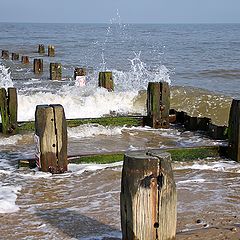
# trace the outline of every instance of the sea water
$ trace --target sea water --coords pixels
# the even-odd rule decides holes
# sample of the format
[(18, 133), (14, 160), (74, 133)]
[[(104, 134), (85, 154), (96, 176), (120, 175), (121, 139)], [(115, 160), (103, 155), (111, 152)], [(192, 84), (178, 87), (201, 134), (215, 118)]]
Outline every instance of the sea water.
[[(40, 75), (33, 75), (32, 65), (26, 66), (10, 60), (0, 60), (0, 87), (16, 87), (18, 91), (18, 121), (34, 120), (35, 107), (39, 104), (63, 104), (67, 118), (99, 117), (111, 114), (133, 115), (142, 115), (146, 113), (146, 89), (149, 81), (167, 81), (171, 86), (171, 106), (188, 112), (195, 116), (204, 116), (211, 117), (215, 123), (226, 126), (232, 97), (239, 98), (239, 79), (240, 24), (163, 24), (124, 24), (115, 19), (108, 24), (28, 24), (0, 23), (0, 48), (29, 56), (32, 63), (34, 58), (44, 58), (44, 73)], [(33, 157), (35, 149), (32, 132), (8, 137), (0, 135), (0, 230), (2, 239), (94, 239), (121, 238), (119, 206), (119, 197), (122, 162), (108, 165), (91, 164), (69, 165), (69, 173), (53, 176), (48, 173), (42, 173), (35, 169), (17, 169), (17, 160)], [(178, 191), (178, 213), (183, 220), (204, 211), (208, 202), (207, 210), (211, 211), (219, 204), (218, 216), (238, 214), (240, 164), (218, 159), (207, 159), (191, 163), (174, 163), (174, 170)], [(105, 127), (95, 124), (89, 124), (68, 129), (68, 155), (143, 149), (227, 144), (223, 141), (213, 141), (197, 133), (187, 132), (173, 127), (167, 130), (154, 130), (147, 127)], [(98, 72), (108, 70), (113, 72), (115, 91), (111, 92), (97, 87)], [(83, 66), (92, 69), (87, 76), (86, 87), (77, 87), (73, 77), (74, 68)], [(49, 81), (49, 62), (61, 62), (63, 67), (63, 81)], [(38, 44), (55, 45), (56, 56), (51, 58), (37, 54)], [(179, 224), (178, 231), (187, 231), (197, 226), (193, 225)]]

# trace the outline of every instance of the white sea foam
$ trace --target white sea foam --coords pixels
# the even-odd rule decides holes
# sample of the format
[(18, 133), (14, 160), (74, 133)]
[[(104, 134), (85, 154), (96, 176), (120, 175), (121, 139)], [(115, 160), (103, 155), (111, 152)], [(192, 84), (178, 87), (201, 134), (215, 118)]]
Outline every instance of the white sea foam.
[(17, 144), (18, 141), (22, 139), (22, 135), (15, 135), (13, 136), (0, 138), (0, 146), (10, 145), (14, 145)]
[(1, 183), (0, 188), (0, 213), (11, 213), (15, 212), (19, 210), (19, 206), (16, 205), (17, 194), (21, 191), (21, 187), (19, 186), (3, 186)]
[(4, 88), (13, 87), (13, 83), (10, 74), (11, 76), (10, 70), (9, 72), (9, 68), (7, 68), (4, 66), (0, 64), (0, 88)]

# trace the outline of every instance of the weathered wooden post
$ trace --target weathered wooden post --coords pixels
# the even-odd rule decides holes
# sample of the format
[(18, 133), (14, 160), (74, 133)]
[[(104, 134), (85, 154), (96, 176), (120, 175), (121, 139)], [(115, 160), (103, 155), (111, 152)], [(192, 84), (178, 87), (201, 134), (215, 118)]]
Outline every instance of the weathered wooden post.
[(240, 162), (240, 100), (233, 99), (232, 102), (230, 112), (228, 128), (229, 148), (228, 152), (229, 158), (230, 158), (235, 161)]
[(169, 86), (167, 82), (149, 82), (147, 92), (147, 119), (146, 124), (151, 127), (156, 128), (169, 128), (169, 119), (170, 99), (170, 90)]
[(10, 59), (9, 58), (9, 51), (7, 50), (2, 50), (2, 58), (6, 60)]
[(29, 57), (27, 56), (22, 56), (22, 64), (29, 64)]
[(17, 53), (12, 53), (12, 60), (14, 61), (18, 61), (19, 59), (19, 54)]
[(99, 77), (98, 82), (99, 82), (98, 86), (101, 87), (105, 88), (109, 91), (114, 91), (114, 85), (113, 81), (112, 72), (99, 72)]
[(177, 201), (176, 190), (171, 163), (171, 154), (161, 151), (152, 151), (148, 153), (141, 151), (131, 152), (125, 154), (122, 175), (120, 200), (121, 210), (121, 223), (123, 238), (123, 240), (135, 239), (142, 240), (175, 240), (177, 215), (176, 207)]
[(33, 70), (35, 74), (39, 74), (43, 73), (43, 59), (34, 59), (34, 63)]
[(39, 44), (38, 47), (38, 53), (40, 54), (44, 54), (45, 52), (45, 48), (43, 44)]
[(50, 63), (50, 79), (53, 80), (61, 80), (62, 78), (62, 67), (61, 63)]
[(5, 88), (1, 88), (0, 91), (0, 110), (2, 122), (2, 130), (3, 134), (16, 134), (17, 132), (18, 125), (17, 122), (17, 109), (18, 105), (17, 100), (17, 93), (16, 88), (8, 88), (8, 94)]
[(78, 86), (85, 86), (86, 84), (86, 69), (85, 67), (79, 68), (80, 67), (76, 68), (75, 67), (74, 73), (75, 85)]
[(49, 45), (48, 48), (48, 56), (50, 57), (54, 57), (55, 55), (55, 47), (53, 45)]
[(35, 118), (35, 132), (37, 140), (39, 144), (39, 159), (37, 163), (40, 169), (45, 172), (58, 173), (62, 173), (67, 171), (67, 166), (68, 162), (67, 157), (67, 127), (64, 110), (61, 105), (39, 105), (36, 107)]

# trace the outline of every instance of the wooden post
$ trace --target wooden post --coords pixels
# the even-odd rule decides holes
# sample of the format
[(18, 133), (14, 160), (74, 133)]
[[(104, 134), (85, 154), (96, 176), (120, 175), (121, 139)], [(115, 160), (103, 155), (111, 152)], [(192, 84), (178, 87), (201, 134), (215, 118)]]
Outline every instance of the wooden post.
[(22, 64), (29, 64), (29, 57), (27, 56), (22, 56)]
[(7, 50), (2, 50), (2, 58), (6, 60), (10, 59), (9, 58), (9, 51)]
[(135, 239), (142, 240), (171, 240), (175, 239), (176, 231), (177, 212), (176, 209), (177, 200), (176, 195), (176, 190), (171, 163), (171, 154), (161, 151), (152, 151), (148, 153), (141, 151), (125, 153), (122, 174), (120, 201), (121, 211), (121, 224), (123, 237), (122, 240), (131, 240)]
[(154, 128), (169, 128), (169, 119), (170, 99), (170, 91), (168, 83), (164, 82), (149, 82), (147, 92), (147, 125)]
[(3, 134), (16, 134), (17, 132), (18, 125), (17, 122), (17, 105), (18, 107), (17, 100), (17, 93), (16, 88), (8, 88), (8, 95), (5, 88), (1, 88), (0, 91), (0, 110), (2, 122), (2, 130)]
[(18, 61), (19, 59), (19, 54), (17, 53), (12, 53), (12, 60), (14, 61)]
[(101, 87), (105, 88), (109, 91), (114, 91), (114, 85), (113, 81), (112, 72), (99, 72), (99, 87)]
[(50, 79), (53, 80), (61, 80), (62, 78), (62, 67), (61, 63), (50, 63)]
[(43, 73), (43, 59), (34, 59), (34, 63), (33, 70), (35, 74), (39, 74)]
[(229, 148), (229, 152), (228, 150), (229, 155), (229, 159), (230, 158), (235, 161), (240, 162), (240, 100), (233, 99), (232, 102), (230, 112), (228, 128)]
[(48, 56), (50, 57), (54, 57), (55, 55), (55, 47), (53, 45), (49, 45), (48, 48)]
[(86, 76), (86, 68), (82, 67), (82, 68), (77, 67), (76, 69), (75, 67), (74, 74), (74, 78), (76, 81), (77, 76)]
[(44, 54), (45, 52), (45, 48), (43, 44), (39, 44), (38, 49), (38, 53), (40, 54)]
[(67, 163), (68, 165), (67, 156), (67, 127), (64, 110), (61, 105), (39, 105), (36, 107), (35, 118), (35, 131), (39, 144), (40, 155), (38, 164), (40, 169), (45, 172), (58, 173), (62, 173), (67, 171)]

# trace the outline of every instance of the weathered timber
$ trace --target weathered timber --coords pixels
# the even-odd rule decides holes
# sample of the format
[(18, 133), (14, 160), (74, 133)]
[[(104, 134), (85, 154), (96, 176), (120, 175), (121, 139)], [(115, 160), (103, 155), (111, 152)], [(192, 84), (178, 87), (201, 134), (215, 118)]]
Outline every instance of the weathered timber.
[(36, 107), (35, 118), (35, 133), (38, 138), (39, 146), (39, 161), (37, 161), (40, 169), (45, 172), (58, 173), (62, 173), (67, 171), (67, 163), (68, 165), (67, 156), (67, 127), (64, 110), (61, 105), (39, 105)]
[(19, 54), (17, 53), (12, 53), (12, 60), (14, 61), (18, 61), (19, 59)]
[(76, 81), (76, 77), (79, 76), (86, 76), (86, 68), (80, 67), (82, 68), (78, 67), (76, 69), (75, 67), (74, 74), (74, 78)]
[(235, 161), (240, 162), (240, 100), (234, 99), (232, 101), (230, 112), (228, 130), (228, 135), (229, 149), (228, 153), (229, 157), (230, 158)]
[(29, 64), (30, 60), (29, 62), (29, 57), (27, 56), (22, 56), (22, 64)]
[(196, 117), (190, 116), (186, 114), (184, 114), (184, 128), (185, 126), (186, 130), (195, 131), (199, 130), (204, 131), (209, 131), (209, 127), (211, 123), (211, 119), (210, 118), (202, 117)]
[(43, 73), (43, 59), (34, 59), (34, 61), (33, 70), (35, 74), (39, 74)]
[(9, 58), (9, 51), (7, 50), (2, 50), (2, 58), (6, 60), (10, 59)]
[(38, 47), (38, 53), (40, 54), (44, 54), (45, 52), (45, 46), (43, 44), (39, 44)]
[(209, 124), (209, 129), (207, 133), (208, 136), (213, 139), (218, 140), (226, 140), (228, 137), (227, 133), (228, 129), (227, 126), (219, 126), (212, 123)]
[(98, 85), (100, 87), (106, 88), (109, 91), (114, 91), (114, 84), (113, 79), (112, 72), (99, 72)]
[(54, 57), (55, 55), (55, 47), (53, 45), (49, 45), (48, 48), (48, 56), (50, 57)]
[[(225, 157), (227, 153), (228, 147), (226, 146), (203, 146), (199, 147), (195, 147), (173, 148), (169, 148), (162, 150), (171, 153), (172, 161), (184, 161), (188, 162), (203, 159), (210, 158), (214, 158)], [(77, 164), (84, 163), (95, 163), (104, 164), (118, 162), (123, 161), (125, 151), (121, 151), (117, 152), (113, 152), (86, 154), (68, 155), (68, 162)], [(23, 166), (36, 167), (36, 158), (26, 159), (19, 160), (19, 167)], [(153, 150), (160, 150), (158, 149), (150, 149)], [(144, 152), (146, 151), (141, 151)]]
[(153, 240), (157, 239), (162, 240), (174, 240), (176, 235), (177, 207), (176, 185), (175, 185), (171, 163), (171, 154), (161, 151), (150, 151), (145, 153), (141, 152), (130, 152), (125, 154), (122, 173), (122, 178), (120, 200), (121, 215), (122, 239), (125, 240), (133, 239), (144, 240)]
[(50, 63), (50, 79), (53, 80), (62, 80), (62, 67), (61, 63)]
[(17, 100), (17, 93), (16, 88), (8, 88), (8, 93), (5, 88), (1, 88), (0, 91), (0, 110), (2, 122), (2, 130), (3, 134), (16, 134), (18, 129), (17, 118), (17, 109), (18, 105)]
[(164, 82), (149, 82), (148, 86), (147, 95), (147, 118), (146, 125), (147, 125), (154, 128), (169, 128), (169, 119), (170, 99), (170, 91), (168, 83)]

